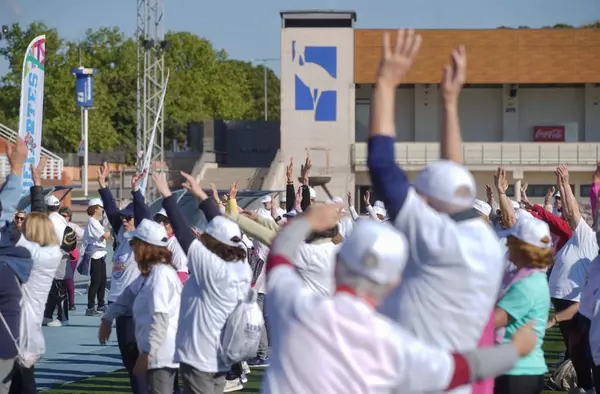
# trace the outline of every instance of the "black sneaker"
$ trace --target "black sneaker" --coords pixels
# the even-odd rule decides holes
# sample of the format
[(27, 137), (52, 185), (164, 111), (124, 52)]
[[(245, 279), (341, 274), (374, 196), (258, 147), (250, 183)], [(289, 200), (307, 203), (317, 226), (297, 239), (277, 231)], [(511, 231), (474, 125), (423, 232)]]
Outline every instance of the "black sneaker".
[(258, 356), (248, 361), (247, 362), (248, 366), (258, 368), (264, 368), (270, 366), (268, 358), (263, 358)]
[(105, 313), (106, 311), (106, 306), (102, 306), (95, 309), (99, 312)]
[(86, 310), (85, 316), (88, 316), (97, 317), (102, 315), (103, 314), (99, 312), (93, 308), (90, 308)]

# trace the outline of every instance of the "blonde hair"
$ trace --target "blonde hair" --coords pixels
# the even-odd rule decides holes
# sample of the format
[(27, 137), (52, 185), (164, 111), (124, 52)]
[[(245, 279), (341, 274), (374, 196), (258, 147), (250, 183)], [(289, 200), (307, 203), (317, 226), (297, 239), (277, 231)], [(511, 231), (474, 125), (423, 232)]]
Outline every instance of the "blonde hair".
[[(511, 235), (507, 237), (507, 246), (511, 256), (516, 256), (519, 261), (524, 267), (541, 269), (549, 267), (554, 261), (554, 248), (541, 248), (527, 243)], [(541, 241), (548, 243), (552, 241), (547, 236)]]
[(32, 212), (27, 216), (23, 226), (23, 233), (26, 239), (30, 241), (38, 244), (41, 246), (60, 245), (60, 241), (56, 233), (53, 223), (45, 213), (37, 212)]

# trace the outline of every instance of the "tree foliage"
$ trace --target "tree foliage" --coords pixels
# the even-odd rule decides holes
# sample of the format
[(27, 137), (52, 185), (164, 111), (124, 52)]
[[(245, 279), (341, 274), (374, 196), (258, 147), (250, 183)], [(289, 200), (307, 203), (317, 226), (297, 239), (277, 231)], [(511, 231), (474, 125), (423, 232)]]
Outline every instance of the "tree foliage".
[[(550, 29), (571, 28), (576, 28), (578, 27), (574, 26), (568, 24), (558, 23), (559, 24), (544, 26), (541, 28), (545, 29)], [(595, 22), (588, 24), (580, 26), (579, 28), (600, 28), (600, 20)], [(496, 28), (498, 29), (513, 29), (513, 27), (503, 25), (498, 27)], [(517, 27), (520, 29), (528, 29), (531, 27), (522, 25)]]
[[(46, 34), (46, 62), (43, 146), (55, 152), (75, 152), (81, 136), (80, 110), (75, 103), (75, 81), (69, 70), (82, 65), (100, 70), (94, 81), (94, 107), (89, 113), (90, 151), (132, 150), (136, 140), (137, 104), (137, 46), (134, 38), (128, 37), (117, 28), (104, 28), (88, 31), (79, 43), (62, 39), (57, 30), (37, 22), (25, 27), (15, 24), (4, 37), (4, 46), (0, 47), (0, 56), (7, 58), (10, 70), (0, 78), (0, 122), (16, 130), (18, 126), (21, 75), (25, 50), (32, 39), (41, 34)], [(168, 90), (165, 100), (165, 145), (173, 140), (184, 141), (187, 122), (206, 119), (259, 120), (264, 118), (264, 66), (230, 59), (224, 50), (215, 49), (209, 40), (187, 32), (168, 32), (164, 38), (171, 42), (171, 47), (165, 54), (165, 65), (171, 72)], [(267, 68), (268, 102), (269, 119), (279, 119), (279, 78)]]

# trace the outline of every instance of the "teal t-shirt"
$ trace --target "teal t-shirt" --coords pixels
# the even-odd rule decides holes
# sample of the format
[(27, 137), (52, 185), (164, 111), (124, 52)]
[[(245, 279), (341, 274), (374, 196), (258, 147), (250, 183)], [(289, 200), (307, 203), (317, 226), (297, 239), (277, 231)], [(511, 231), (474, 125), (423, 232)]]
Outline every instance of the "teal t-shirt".
[(503, 298), (498, 302), (497, 306), (505, 311), (512, 318), (512, 322), (507, 325), (504, 343), (509, 343), (512, 335), (522, 326), (531, 321), (535, 322), (534, 328), (538, 336), (537, 344), (532, 353), (519, 359), (514, 368), (505, 374), (510, 375), (544, 375), (548, 370), (542, 348), (548, 319), (550, 304), (550, 298), (549, 287), (546, 273), (536, 272), (512, 285)]

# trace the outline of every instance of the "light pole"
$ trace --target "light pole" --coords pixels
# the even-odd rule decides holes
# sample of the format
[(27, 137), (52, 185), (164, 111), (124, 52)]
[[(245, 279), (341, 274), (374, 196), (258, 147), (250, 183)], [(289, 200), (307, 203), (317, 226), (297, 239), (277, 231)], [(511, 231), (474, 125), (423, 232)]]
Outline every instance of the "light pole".
[(9, 29), (8, 25), (2, 25), (0, 32), (0, 42), (3, 38), (3, 36), (5, 36), (9, 33)]
[(252, 62), (259, 62), (263, 63), (264, 81), (264, 120), (267, 121), (268, 119), (268, 75), (266, 65), (267, 62), (278, 61), (281, 59), (277, 58), (259, 58), (257, 59), (252, 59)]

